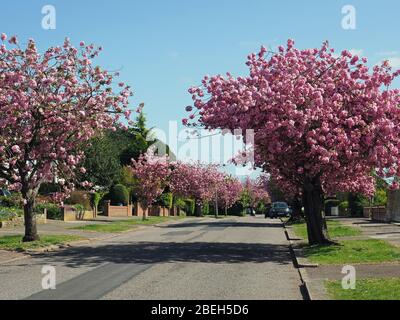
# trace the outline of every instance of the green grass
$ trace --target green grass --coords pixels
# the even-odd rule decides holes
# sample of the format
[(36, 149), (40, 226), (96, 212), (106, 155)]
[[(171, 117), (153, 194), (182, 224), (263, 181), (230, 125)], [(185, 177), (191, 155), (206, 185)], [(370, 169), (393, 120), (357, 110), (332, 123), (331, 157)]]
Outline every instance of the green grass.
[[(331, 238), (349, 237), (353, 236), (357, 236), (361, 234), (362, 233), (360, 229), (352, 227), (347, 226), (343, 226), (339, 221), (329, 220), (327, 220), (328, 231)], [(307, 228), (306, 223), (297, 223), (292, 225), (294, 231), (297, 236), (307, 240), (308, 237)]]
[(400, 281), (399, 277), (394, 279), (370, 279), (358, 280), (356, 283), (356, 290), (345, 290), (342, 288), (341, 281), (327, 281), (325, 284), (329, 294), (332, 299), (339, 300), (400, 300)]
[(312, 262), (322, 264), (333, 264), (356, 263), (375, 263), (400, 261), (400, 249), (382, 240), (368, 239), (370, 240), (353, 240), (341, 241), (339, 245), (323, 246), (314, 246), (304, 247), (303, 251), (306, 257)]
[(60, 245), (71, 242), (80, 240), (84, 240), (84, 238), (76, 236), (70, 235), (45, 235), (41, 236), (39, 241), (24, 243), (22, 241), (22, 236), (18, 235), (19, 236), (4, 236), (0, 237), (0, 249), (5, 250), (24, 251), (30, 249), (37, 249), (47, 247), (53, 245)]
[(107, 223), (101, 224), (91, 224), (72, 228), (70, 229), (78, 230), (95, 232), (112, 233), (119, 233), (127, 231), (141, 225), (152, 225), (164, 222), (176, 220), (181, 219), (186, 217), (150, 217), (144, 221), (140, 218), (136, 219), (124, 220)]

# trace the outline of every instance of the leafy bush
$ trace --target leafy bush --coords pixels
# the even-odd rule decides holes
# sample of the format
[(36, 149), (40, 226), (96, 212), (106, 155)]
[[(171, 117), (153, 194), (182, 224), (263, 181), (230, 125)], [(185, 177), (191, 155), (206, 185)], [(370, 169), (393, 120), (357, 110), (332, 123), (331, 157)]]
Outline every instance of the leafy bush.
[(112, 205), (121, 205), (121, 204), (125, 206), (128, 205), (129, 199), (129, 193), (127, 189), (124, 185), (119, 184), (114, 186), (110, 189), (109, 196), (109, 198), (111, 202)]
[(348, 209), (349, 205), (348, 201), (344, 201), (339, 204), (339, 209), (340, 215), (347, 215), (348, 213)]
[(376, 193), (373, 201), (375, 206), (386, 206), (387, 204), (388, 199), (386, 190), (382, 189), (378, 189)]
[(349, 211), (350, 215), (353, 216), (362, 216), (363, 214), (363, 207), (364, 207), (363, 203), (363, 199), (365, 199), (366, 198), (359, 194), (349, 193), (348, 197)]
[(185, 210), (188, 216), (194, 216), (195, 214), (195, 201), (191, 199), (186, 199), (185, 202), (186, 206), (185, 204)]
[(0, 205), (4, 207), (13, 208), (23, 208), (23, 201), (22, 196), (18, 193), (13, 193), (12, 195), (7, 197), (3, 196), (0, 197)]
[(97, 209), (101, 200), (102, 196), (100, 193), (96, 192), (90, 194), (90, 203), (92, 208), (96, 208)]
[(85, 210), (89, 210), (88, 211), (92, 210), (91, 201), (91, 194), (85, 191), (75, 191), (73, 192), (72, 192), (69, 198), (65, 203), (71, 205), (75, 205), (79, 204), (83, 206), (84, 206)]
[(183, 210), (186, 208), (186, 203), (184, 199), (176, 197), (174, 197), (173, 200), (175, 206)]
[(43, 214), (45, 209), (47, 210), (47, 218), (53, 220), (61, 220), (63, 219), (62, 210), (59, 205), (48, 203), (44, 204), (39, 204), (37, 205), (35, 210), (37, 214)]
[(165, 193), (160, 196), (160, 204), (164, 207), (170, 209), (173, 207), (173, 194), (171, 193)]
[(23, 214), (22, 210), (18, 209), (6, 208), (0, 208), (0, 221), (11, 221), (16, 218), (23, 215)]
[(204, 202), (206, 203), (203, 203), (202, 210), (202, 214), (205, 215), (209, 215), (210, 213), (210, 204), (208, 202)]

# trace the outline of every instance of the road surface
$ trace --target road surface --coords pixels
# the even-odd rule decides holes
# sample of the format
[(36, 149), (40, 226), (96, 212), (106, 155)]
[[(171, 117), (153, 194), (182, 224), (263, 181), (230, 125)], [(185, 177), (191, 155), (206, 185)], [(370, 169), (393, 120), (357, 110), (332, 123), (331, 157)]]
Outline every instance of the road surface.
[[(246, 218), (208, 219), (190, 219), (168, 225), (148, 228), (123, 234), (109, 240), (72, 248), (56, 252), (43, 254), (27, 259), (0, 265), (0, 299), (32, 299), (36, 300), (49, 299), (61, 300), (76, 299), (80, 300), (95, 299), (162, 299), (175, 300), (186, 299), (207, 300), (232, 299), (243, 300), (252, 299), (259, 300), (302, 299), (299, 274), (294, 267), (282, 226), (277, 220), (266, 220), (259, 217)], [(42, 290), (42, 266), (55, 266), (57, 285), (55, 290)]]

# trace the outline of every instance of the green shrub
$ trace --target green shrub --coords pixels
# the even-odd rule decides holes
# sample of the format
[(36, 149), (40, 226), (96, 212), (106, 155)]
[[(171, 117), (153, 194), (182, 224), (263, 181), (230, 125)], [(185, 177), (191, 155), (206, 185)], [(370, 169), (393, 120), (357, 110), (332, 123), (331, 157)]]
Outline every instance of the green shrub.
[(186, 208), (186, 203), (184, 199), (176, 197), (174, 197), (173, 200), (174, 205), (179, 208), (183, 210)]
[(97, 209), (101, 200), (102, 196), (100, 193), (96, 192), (90, 194), (90, 203), (92, 208), (96, 208)]
[(387, 191), (383, 189), (378, 189), (374, 197), (373, 202), (375, 206), (386, 206), (387, 204), (388, 199), (387, 196)]
[(71, 205), (75, 205), (79, 204), (83, 206), (85, 209), (89, 211), (92, 210), (91, 201), (91, 196), (89, 192), (83, 191), (75, 191), (73, 192), (72, 192), (69, 198), (65, 203)]
[(191, 199), (186, 199), (185, 202), (185, 212), (186, 212), (188, 216), (194, 216), (195, 214), (195, 201)]
[(364, 208), (363, 201), (366, 198), (362, 196), (363, 195), (353, 193), (349, 193), (348, 195), (349, 213), (352, 216), (362, 216), (363, 212), (363, 206)]
[(13, 208), (23, 208), (23, 200), (21, 194), (17, 193), (13, 193), (12, 195), (7, 197), (3, 196), (0, 197), (0, 205), (4, 207)]
[(112, 187), (111, 188), (109, 194), (109, 198), (111, 202), (112, 205), (124, 205), (124, 206), (128, 205), (129, 199), (129, 193), (127, 189), (124, 185), (119, 184)]
[(347, 215), (348, 213), (349, 204), (348, 201), (344, 201), (339, 204), (339, 209), (340, 215)]
[(63, 219), (62, 210), (60, 206), (55, 204), (48, 203), (46, 204), (38, 204), (35, 209), (35, 212), (38, 214), (43, 214), (45, 209), (47, 210), (47, 218), (53, 220), (61, 220)]
[(9, 208), (0, 208), (0, 221), (11, 221), (14, 219), (23, 215), (23, 211), (21, 209)]
[(173, 207), (173, 194), (171, 193), (165, 193), (160, 196), (160, 204), (164, 207), (170, 209)]
[(210, 213), (210, 206), (209, 202), (205, 202), (204, 204), (203, 202), (202, 210), (202, 214), (205, 215), (209, 215)]

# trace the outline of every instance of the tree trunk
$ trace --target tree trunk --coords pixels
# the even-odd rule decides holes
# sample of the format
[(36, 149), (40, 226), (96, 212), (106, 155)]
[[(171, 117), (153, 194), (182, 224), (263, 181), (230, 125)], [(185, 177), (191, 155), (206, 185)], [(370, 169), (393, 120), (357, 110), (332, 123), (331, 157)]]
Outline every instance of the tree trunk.
[(143, 221), (146, 221), (147, 220), (149, 207), (147, 207), (147, 206), (143, 208)]
[(195, 203), (195, 213), (197, 217), (201, 217), (202, 215), (202, 207), (200, 203), (199, 204), (197, 200)]
[(35, 191), (29, 190), (30, 191), (23, 192), (23, 197), (25, 201), (24, 208), (25, 236), (24, 234), (23, 242), (30, 242), (40, 240), (37, 230), (36, 218), (34, 210), (35, 209), (36, 193)]
[(228, 216), (228, 209), (226, 205), (225, 208), (225, 216)]
[(303, 208), (303, 203), (300, 199), (300, 195), (293, 200), (292, 207), (292, 214), (288, 222), (294, 222), (301, 221), (301, 220), (303, 217), (302, 206)]
[(303, 194), (303, 201), (305, 208), (305, 213), (307, 226), (309, 245), (326, 244), (333, 244), (329, 237), (326, 223), (325, 219), (322, 214), (323, 204), (323, 193), (321, 185), (319, 181), (313, 181), (305, 184)]
[(216, 197), (215, 204), (215, 218), (218, 219), (219, 212), (218, 211), (218, 201)]

